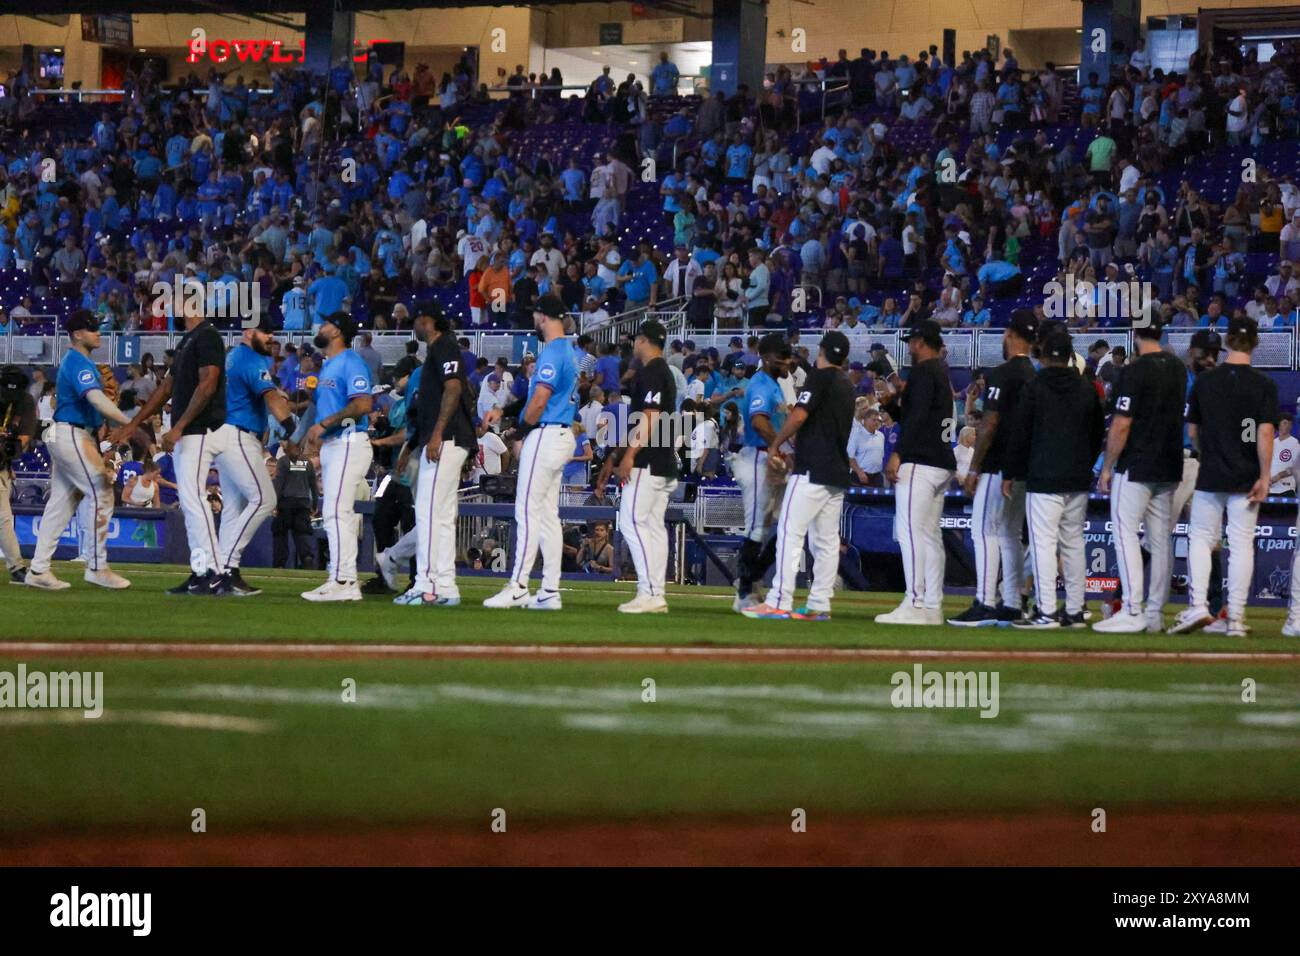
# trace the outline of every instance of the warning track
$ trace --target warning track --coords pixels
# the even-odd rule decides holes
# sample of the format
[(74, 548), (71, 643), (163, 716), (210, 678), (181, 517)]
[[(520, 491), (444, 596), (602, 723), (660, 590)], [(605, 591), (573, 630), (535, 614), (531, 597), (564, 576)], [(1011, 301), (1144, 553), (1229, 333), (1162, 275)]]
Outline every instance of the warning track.
[(875, 648), (749, 646), (432, 644), (151, 642), (90, 642), (0, 641), (0, 656), (113, 657), (226, 659), (237, 658), (328, 659), (505, 659), (608, 660), (634, 659), (764, 662), (847, 662), (941, 660), (1048, 662), (1148, 662), (1300, 664), (1300, 653), (1235, 651), (1162, 651)]

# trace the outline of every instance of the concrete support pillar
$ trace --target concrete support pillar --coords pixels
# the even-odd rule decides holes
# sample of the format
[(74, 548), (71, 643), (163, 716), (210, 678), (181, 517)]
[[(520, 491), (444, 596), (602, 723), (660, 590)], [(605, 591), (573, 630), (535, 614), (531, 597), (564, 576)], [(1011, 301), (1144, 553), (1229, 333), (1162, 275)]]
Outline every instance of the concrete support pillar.
[(313, 72), (326, 72), (343, 57), (351, 58), (354, 52), (355, 14), (338, 8), (334, 0), (308, 0), (306, 7), (305, 30), (305, 66)]
[(751, 92), (761, 90), (766, 56), (766, 7), (762, 0), (713, 0), (712, 44), (713, 62), (710, 68), (710, 89), (731, 95), (741, 83), (747, 84)]
[(1104, 86), (1109, 80), (1116, 41), (1121, 42), (1125, 64), (1135, 45), (1140, 32), (1141, 0), (1085, 0), (1082, 4), (1082, 25), (1079, 80), (1081, 85), (1088, 83), (1089, 74), (1095, 72)]

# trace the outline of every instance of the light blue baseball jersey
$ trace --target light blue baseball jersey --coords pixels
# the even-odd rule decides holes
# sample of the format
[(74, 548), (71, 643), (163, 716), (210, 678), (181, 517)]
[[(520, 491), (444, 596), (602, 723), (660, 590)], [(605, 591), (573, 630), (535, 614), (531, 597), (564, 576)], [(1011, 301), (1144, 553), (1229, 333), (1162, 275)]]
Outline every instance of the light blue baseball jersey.
[(530, 403), (537, 386), (544, 385), (551, 389), (551, 394), (543, 410), (538, 424), (554, 424), (571, 425), (575, 418), (577, 407), (578, 367), (575, 353), (571, 343), (567, 337), (562, 336), (548, 342), (542, 349), (538, 359), (535, 373), (529, 384), (527, 399)]
[(61, 362), (56, 382), (57, 407), (55, 411), (54, 420), (93, 430), (98, 428), (103, 422), (103, 415), (85, 398), (90, 392), (102, 389), (98, 369), (90, 359), (75, 349), (69, 349)]
[[(371, 383), (369, 371), (362, 357), (351, 349), (346, 349), (327, 360), (320, 371), (315, 397), (317, 423), (342, 411), (353, 397), (371, 394)], [(324, 431), (327, 439), (343, 434), (344, 426), (340, 424)], [(364, 432), (368, 427), (368, 416), (363, 415), (356, 420), (354, 430)]]
[(766, 447), (767, 441), (754, 429), (752, 421), (754, 415), (759, 414), (768, 416), (773, 429), (779, 432), (784, 422), (785, 414), (779, 414), (778, 410), (785, 400), (779, 383), (761, 370), (748, 380), (743, 403), (744, 445), (750, 447)]
[(261, 436), (267, 428), (267, 411), (264, 395), (277, 386), (271, 374), (271, 359), (258, 353), (246, 344), (241, 344), (228, 355), (226, 371), (226, 423)]

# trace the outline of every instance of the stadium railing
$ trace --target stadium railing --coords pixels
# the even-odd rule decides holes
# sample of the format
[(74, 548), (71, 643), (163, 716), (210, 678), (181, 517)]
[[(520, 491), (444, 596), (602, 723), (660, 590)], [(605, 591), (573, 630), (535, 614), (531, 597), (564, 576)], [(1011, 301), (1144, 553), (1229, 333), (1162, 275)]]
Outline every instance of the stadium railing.
[[(684, 297), (659, 302), (653, 309), (640, 309), (622, 313), (589, 331), (598, 343), (617, 342), (623, 334), (633, 335), (644, 320), (655, 319), (663, 323), (670, 339), (692, 339), (698, 352), (711, 347), (725, 352), (732, 337), (760, 336), (771, 330), (761, 327), (697, 331), (687, 327)], [(994, 367), (1002, 362), (1002, 329), (958, 329), (943, 332), (949, 367), (969, 370)], [(116, 332), (103, 335), (101, 346), (91, 356), (96, 362), (119, 366), (134, 364), (146, 353), (161, 361), (164, 350), (176, 347), (183, 332)], [(27, 366), (57, 366), (66, 348), (66, 337), (58, 334), (0, 334), (0, 363)], [(536, 333), (518, 330), (466, 330), (457, 331), (457, 336), (469, 339), (471, 351), (493, 363), (502, 356), (512, 363), (520, 360)], [(1262, 330), (1253, 363), (1257, 368), (1292, 371), (1300, 367), (1296, 329)], [(911, 362), (901, 330), (878, 330), (863, 326), (849, 333), (852, 361), (869, 361), (871, 345), (882, 344), (897, 366), (907, 367)], [(1098, 341), (1134, 352), (1132, 328), (1110, 327), (1070, 331), (1077, 353), (1084, 354)], [(373, 346), (387, 365), (393, 365), (405, 354), (412, 332), (372, 332)], [(1195, 328), (1176, 328), (1165, 333), (1173, 353), (1184, 357)], [(822, 336), (822, 330), (801, 330), (798, 345), (815, 355)], [(276, 333), (281, 343), (310, 344), (312, 331)], [(52, 315), (26, 317), (21, 321), (57, 329), (61, 319)], [(237, 344), (242, 333), (238, 330), (222, 331), (228, 346)]]

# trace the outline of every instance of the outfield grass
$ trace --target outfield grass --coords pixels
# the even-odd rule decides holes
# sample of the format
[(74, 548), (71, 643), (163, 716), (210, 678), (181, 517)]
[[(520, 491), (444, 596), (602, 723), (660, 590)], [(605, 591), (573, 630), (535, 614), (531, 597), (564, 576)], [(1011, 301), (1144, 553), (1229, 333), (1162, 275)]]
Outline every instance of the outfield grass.
[[(973, 710), (901, 710), (890, 705), (891, 675), (907, 665), (875, 663), (754, 664), (648, 661), (297, 661), (26, 659), (29, 668), (103, 670), (107, 713), (99, 721), (55, 711), (0, 711), (0, 835), (129, 827), (186, 834), (194, 807), (206, 810), (209, 833), (241, 828), (486, 820), (494, 808), (505, 808), (513, 821), (632, 818), (649, 814), (745, 815), (805, 809), (811, 814), (1054, 809), (1085, 817), (1092, 807), (1295, 805), (1300, 769), (1294, 753), (1300, 718), (1300, 666), (1235, 664), (1017, 663), (999, 665), (999, 716), (985, 720)], [(1256, 679), (1256, 702), (1242, 702), (1241, 682)], [(356, 702), (342, 700), (347, 678), (356, 681)], [(655, 702), (643, 700), (646, 678), (655, 680)]]
[[(298, 596), (323, 580), (320, 572), (249, 571), (247, 581), (265, 589), (264, 595), (246, 599), (203, 599), (167, 596), (164, 590), (185, 578), (185, 569), (152, 565), (118, 567), (134, 584), (127, 592), (109, 592), (83, 583), (80, 565), (58, 564), (54, 572), (74, 585), (70, 591), (50, 593), (12, 586), (1, 589), (0, 639), (184, 641), (208, 642), (301, 641), (520, 644), (606, 644), (777, 645), (1088, 650), (1212, 650), (1297, 651), (1300, 641), (1279, 636), (1285, 613), (1281, 608), (1252, 608), (1247, 618), (1255, 630), (1246, 641), (1213, 635), (1106, 635), (1087, 630), (1025, 631), (942, 627), (882, 627), (874, 624), (874, 616), (895, 606), (901, 595), (844, 591), (835, 597), (833, 622), (750, 621), (730, 611), (730, 591), (719, 588), (670, 588), (668, 616), (619, 616), (614, 608), (633, 594), (633, 584), (565, 582), (563, 613), (551, 615), (522, 611), (489, 611), (480, 601), (500, 588), (501, 578), (461, 578), (462, 605), (454, 610), (395, 607), (390, 598), (372, 597), (359, 604), (310, 604)], [(952, 598), (945, 606), (950, 614), (968, 606), (969, 598)], [(1167, 623), (1179, 607), (1166, 608)]]

